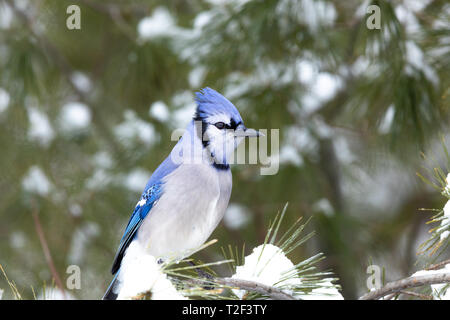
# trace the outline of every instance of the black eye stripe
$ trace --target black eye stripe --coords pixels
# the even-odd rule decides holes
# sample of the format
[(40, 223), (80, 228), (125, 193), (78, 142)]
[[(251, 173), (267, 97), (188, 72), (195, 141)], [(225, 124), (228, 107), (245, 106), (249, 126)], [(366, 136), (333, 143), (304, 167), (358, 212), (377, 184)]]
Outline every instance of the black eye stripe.
[(238, 127), (237, 126), (242, 122), (235, 123), (237, 122), (232, 118), (230, 121), (230, 125), (229, 127), (234, 130)]
[(227, 124), (223, 122), (218, 122), (214, 124), (217, 128), (221, 130), (225, 128), (227, 129), (231, 129), (235, 130), (237, 127), (241, 122), (235, 123), (237, 122), (233, 119), (231, 119), (230, 122), (230, 124)]

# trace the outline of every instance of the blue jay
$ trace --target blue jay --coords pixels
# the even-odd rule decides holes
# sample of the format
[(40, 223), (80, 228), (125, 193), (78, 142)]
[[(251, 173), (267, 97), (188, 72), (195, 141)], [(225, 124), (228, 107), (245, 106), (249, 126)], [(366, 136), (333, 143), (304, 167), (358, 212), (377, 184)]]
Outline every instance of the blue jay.
[(119, 245), (111, 270), (114, 278), (102, 299), (116, 299), (120, 290), (120, 275), (123, 260), (131, 243), (136, 241), (149, 254), (160, 260), (182, 258), (202, 245), (208, 238), (221, 220), (228, 205), (232, 187), (232, 175), (228, 164), (233, 151), (245, 137), (256, 137), (260, 135), (258, 131), (246, 128), (236, 107), (222, 95), (210, 88), (205, 88), (196, 94), (197, 111), (183, 135), (168, 156), (152, 174), (132, 214)]

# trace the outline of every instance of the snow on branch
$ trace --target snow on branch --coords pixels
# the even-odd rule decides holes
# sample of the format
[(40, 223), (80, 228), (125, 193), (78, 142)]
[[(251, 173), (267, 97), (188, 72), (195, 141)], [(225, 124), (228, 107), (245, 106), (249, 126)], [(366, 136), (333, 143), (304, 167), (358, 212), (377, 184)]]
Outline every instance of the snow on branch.
[(406, 289), (411, 288), (418, 287), (426, 285), (441, 285), (446, 283), (450, 283), (450, 265), (449, 263), (445, 269), (435, 270), (425, 270), (417, 272), (411, 276), (407, 278), (387, 283), (387, 284), (379, 289), (369, 292), (358, 299), (362, 300), (374, 300), (379, 299), (391, 294), (396, 293), (400, 293)]
[[(251, 253), (245, 256), (243, 249), (240, 255), (237, 250), (230, 249), (229, 255), (224, 251), (225, 260), (204, 264), (194, 264), (191, 259), (179, 261), (166, 261), (158, 266), (155, 259), (138, 250), (134, 263), (129, 263), (133, 268), (121, 270), (119, 277), (125, 284), (120, 287), (119, 299), (159, 299), (164, 298), (177, 299), (190, 298), (239, 299), (243, 300), (264, 299), (287, 300), (320, 299), (344, 299), (339, 291), (339, 286), (333, 283), (338, 279), (332, 277), (331, 273), (318, 271), (316, 264), (324, 258), (322, 254), (315, 255), (296, 264), (291, 261), (287, 255), (311, 237), (311, 235), (301, 236), (303, 230), (306, 224), (301, 224), (299, 219), (277, 241), (277, 234), (286, 211), (287, 206), (278, 214), (270, 226), (264, 243), (254, 248)], [(210, 266), (225, 263), (229, 264), (232, 277), (219, 277), (205, 271)], [(148, 272), (153, 269), (152, 275), (140, 275)], [(180, 265), (181, 262), (189, 264), (188, 266)], [(203, 248), (211, 244), (209, 241)]]

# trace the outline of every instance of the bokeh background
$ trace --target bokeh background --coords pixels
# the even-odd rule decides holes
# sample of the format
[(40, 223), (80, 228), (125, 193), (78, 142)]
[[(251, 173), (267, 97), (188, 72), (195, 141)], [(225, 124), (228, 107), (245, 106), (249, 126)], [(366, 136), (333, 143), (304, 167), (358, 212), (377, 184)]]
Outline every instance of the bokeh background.
[[(425, 165), (421, 152), (442, 162), (441, 137), (449, 144), (450, 4), (444, 0), (341, 1), (285, 0), (192, 0), (186, 1), (0, 0), (0, 263), (26, 299), (41, 295), (42, 287), (50, 288), (54, 280), (39, 238), (38, 221), (57, 271), (64, 284), (68, 265), (80, 265), (82, 289), (69, 291), (70, 298), (100, 299), (111, 278), (109, 270), (124, 227), (152, 171), (166, 157), (175, 143), (169, 139), (174, 129), (185, 127), (195, 111), (194, 92), (206, 86), (219, 90), (238, 107), (249, 128), (280, 129), (280, 171), (275, 175), (261, 176), (259, 165), (237, 165), (233, 167), (233, 191), (226, 216), (212, 236), (219, 242), (196, 255), (206, 263), (222, 259), (220, 247), (246, 245), (246, 253), (263, 242), (270, 220), (289, 202), (283, 227), (284, 231), (301, 216), (311, 219), (307, 229), (317, 234), (289, 257), (296, 262), (323, 251), (327, 258), (319, 267), (335, 272), (346, 298), (355, 298), (366, 292), (367, 266), (373, 263), (385, 268), (385, 278), (390, 281), (409, 275), (429, 258), (417, 255), (418, 245), (428, 237), (427, 214), (418, 208), (442, 208), (445, 199), (415, 176)], [(81, 30), (69, 30), (66, 25), (68, 5), (77, 4), (81, 10)], [(381, 10), (381, 29), (368, 30), (366, 9), (373, 3)], [(5, 290), (3, 298), (13, 298), (5, 278), (0, 275), (0, 288)], [(227, 275), (228, 269), (217, 267), (218, 274)]]

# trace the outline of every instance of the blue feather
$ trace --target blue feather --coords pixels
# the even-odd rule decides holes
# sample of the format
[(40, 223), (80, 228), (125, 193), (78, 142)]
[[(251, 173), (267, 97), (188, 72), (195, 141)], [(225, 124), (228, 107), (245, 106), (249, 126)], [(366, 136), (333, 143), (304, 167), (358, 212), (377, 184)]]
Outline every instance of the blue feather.
[(143, 221), (159, 198), (162, 192), (162, 183), (159, 182), (152, 185), (146, 189), (141, 197), (141, 200), (147, 200), (142, 205), (138, 203), (134, 210), (126, 228), (115, 257), (111, 271), (113, 275), (120, 269), (120, 265), (126, 250), (129, 245), (134, 239), (139, 228)]
[(196, 118), (203, 119), (207, 118), (210, 116), (215, 115), (220, 113), (227, 114), (231, 115), (232, 119), (237, 123), (243, 122), (240, 113), (232, 103), (222, 95), (216, 91), (208, 87), (201, 89), (201, 92), (196, 92), (196, 96), (195, 100), (197, 103)]

